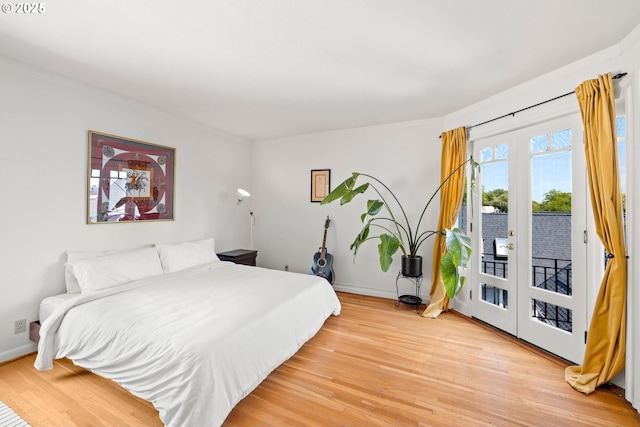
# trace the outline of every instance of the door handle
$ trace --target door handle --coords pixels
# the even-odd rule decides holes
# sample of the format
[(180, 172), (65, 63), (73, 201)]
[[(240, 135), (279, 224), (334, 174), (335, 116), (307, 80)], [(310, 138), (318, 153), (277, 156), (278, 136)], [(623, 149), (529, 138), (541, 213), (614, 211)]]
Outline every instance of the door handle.
[(510, 242), (507, 246), (508, 249), (511, 250), (515, 249), (515, 244), (511, 243)]

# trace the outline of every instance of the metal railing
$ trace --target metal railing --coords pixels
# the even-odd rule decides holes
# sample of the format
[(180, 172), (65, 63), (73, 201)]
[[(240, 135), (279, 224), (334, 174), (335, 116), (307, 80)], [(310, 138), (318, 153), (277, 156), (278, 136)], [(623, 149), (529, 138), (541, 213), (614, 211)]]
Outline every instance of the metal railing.
[(532, 265), (532, 286), (548, 290), (565, 295), (572, 295), (572, 269), (571, 260), (535, 257), (531, 259), (543, 260), (552, 265)]
[[(532, 257), (532, 286), (564, 295), (572, 295), (572, 267), (571, 260), (541, 257)], [(566, 331), (572, 332), (572, 310), (536, 299), (532, 299), (531, 311), (533, 317), (542, 322)], [(506, 260), (487, 259), (494, 258), (494, 254), (488, 253), (483, 253), (482, 266), (483, 273), (507, 279), (508, 275), (508, 265)], [(482, 299), (488, 302), (504, 308), (508, 307), (508, 292), (490, 285), (482, 284)]]

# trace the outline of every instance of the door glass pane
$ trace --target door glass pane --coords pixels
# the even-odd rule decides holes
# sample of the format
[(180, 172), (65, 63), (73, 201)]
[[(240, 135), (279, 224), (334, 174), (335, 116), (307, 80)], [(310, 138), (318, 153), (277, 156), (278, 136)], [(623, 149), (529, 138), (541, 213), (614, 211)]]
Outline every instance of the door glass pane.
[(508, 230), (508, 145), (500, 145), (488, 149), (495, 150), (496, 155), (487, 156), (481, 163), (482, 197), (482, 239), (483, 243), (482, 256), (482, 273), (508, 279), (508, 270), (507, 266), (508, 258), (507, 242)]
[(508, 157), (508, 145), (504, 144), (506, 145), (499, 145), (495, 147), (495, 158), (498, 159), (507, 159)]
[(543, 134), (545, 135), (540, 135), (535, 137), (531, 139), (531, 152), (534, 153), (538, 153), (547, 151), (548, 147), (548, 138), (547, 134)]
[(508, 307), (508, 292), (509, 291), (492, 286), (485, 283), (481, 283), (481, 297), (482, 301), (507, 309)]
[[(468, 202), (467, 185), (465, 184), (463, 188), (463, 197), (460, 209), (459, 209), (457, 221), (455, 226), (461, 229), (466, 232), (467, 230), (467, 210)], [(468, 178), (471, 173), (470, 166), (467, 164), (465, 173)]]
[(626, 164), (626, 156), (627, 152), (626, 147), (626, 116), (618, 116), (616, 121), (618, 148), (618, 155), (620, 178), (620, 183), (622, 195), (623, 215), (623, 219), (625, 231), (625, 241), (626, 239)]
[(559, 149), (569, 147), (571, 146), (571, 129), (567, 129), (560, 131), (552, 133), (552, 149)]
[(489, 161), (493, 159), (493, 147), (488, 147), (490, 148), (486, 148), (481, 151), (481, 162), (484, 162)]
[(547, 290), (564, 295), (572, 296), (572, 291), (571, 285), (572, 283), (572, 274), (571, 263), (566, 260), (560, 259), (538, 259), (536, 263), (532, 267), (533, 272), (532, 285), (535, 287)]
[(625, 138), (626, 136), (626, 116), (618, 116), (616, 120), (617, 134), (618, 138)]
[(536, 299), (532, 299), (532, 317), (551, 326), (565, 331), (572, 332), (572, 311), (569, 309)]
[[(552, 146), (548, 151), (536, 153), (532, 151), (531, 166), (532, 201), (531, 206), (532, 245), (531, 250), (532, 286), (540, 288), (565, 295), (571, 295), (571, 191), (572, 186), (571, 167), (571, 151), (566, 148), (571, 146), (571, 130), (568, 129), (551, 134)], [(532, 138), (532, 150), (536, 149), (535, 139), (539, 140), (543, 137)]]
[[(569, 296), (572, 295), (572, 246), (571, 242), (572, 196), (571, 130), (567, 129), (550, 134), (544, 138), (540, 137), (532, 138), (531, 167), (531, 264), (531, 286), (551, 292)], [(552, 326), (571, 332), (571, 311), (538, 299), (532, 299), (531, 316)], [(533, 141), (551, 140), (551, 146), (544, 151), (539, 150), (540, 145)]]

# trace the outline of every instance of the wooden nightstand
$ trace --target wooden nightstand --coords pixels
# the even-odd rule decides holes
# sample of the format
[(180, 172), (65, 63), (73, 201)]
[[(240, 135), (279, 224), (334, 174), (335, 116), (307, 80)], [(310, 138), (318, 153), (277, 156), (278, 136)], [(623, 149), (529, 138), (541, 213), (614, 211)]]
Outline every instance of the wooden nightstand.
[(256, 265), (257, 250), (236, 249), (236, 250), (219, 253), (217, 255), (221, 261), (230, 261), (239, 264), (254, 266)]
[(34, 321), (30, 323), (30, 340), (36, 343), (39, 343), (40, 337), (39, 333), (40, 329), (40, 321)]

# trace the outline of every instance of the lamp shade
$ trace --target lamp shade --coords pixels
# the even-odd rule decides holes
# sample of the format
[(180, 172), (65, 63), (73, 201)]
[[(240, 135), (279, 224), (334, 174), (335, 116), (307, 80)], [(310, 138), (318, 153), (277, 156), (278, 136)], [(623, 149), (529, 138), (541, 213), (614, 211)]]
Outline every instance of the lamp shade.
[(248, 198), (250, 197), (250, 193), (247, 191), (241, 188), (238, 188), (237, 191), (238, 196), (238, 200), (237, 204), (240, 204), (243, 200), (244, 198)]

